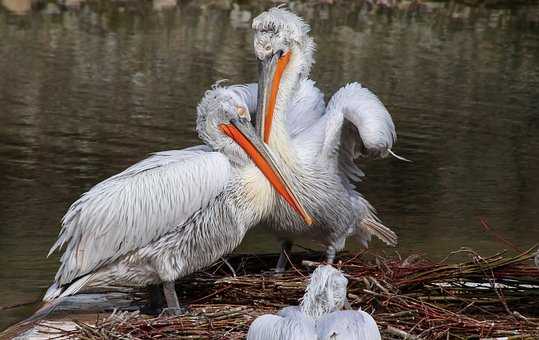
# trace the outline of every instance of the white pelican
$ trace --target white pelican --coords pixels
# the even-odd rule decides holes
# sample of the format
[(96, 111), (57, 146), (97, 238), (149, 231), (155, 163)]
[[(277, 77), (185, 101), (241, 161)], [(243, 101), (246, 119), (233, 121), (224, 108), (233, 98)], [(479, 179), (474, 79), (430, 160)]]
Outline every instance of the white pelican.
[(381, 340), (379, 329), (371, 315), (361, 310), (341, 310), (350, 307), (346, 297), (348, 280), (340, 271), (329, 265), (324, 265), (317, 268), (312, 274), (304, 296), (299, 306), (290, 306), (279, 311), (278, 315), (263, 315), (257, 318), (251, 325), (248, 332), (247, 340), (301, 340), (306, 339), (317, 340)]
[[(374, 94), (356, 82), (340, 89), (331, 99), (325, 110), (320, 108), (321, 95), (307, 78), (311, 69), (315, 44), (309, 34), (310, 28), (300, 17), (282, 8), (273, 8), (253, 19), (255, 54), (259, 61), (258, 101), (256, 122), (257, 130), (282, 163), (295, 177), (295, 185), (300, 186), (301, 200), (312, 214), (313, 222), (310, 226), (294, 215), (279, 199), (266, 222), (281, 241), (282, 251), (276, 270), (283, 271), (286, 264), (284, 253), (290, 249), (295, 238), (308, 238), (316, 240), (326, 247), (328, 263), (332, 263), (336, 252), (344, 247), (346, 238), (352, 234), (365, 247), (373, 234), (389, 245), (396, 245), (397, 237), (394, 232), (380, 223), (368, 201), (357, 192), (354, 184), (364, 175), (354, 161), (369, 157), (383, 157), (392, 153), (391, 149), (396, 139), (395, 127), (388, 111)], [(302, 100), (312, 105), (302, 106)]]
[(45, 305), (36, 313), (34, 318), (49, 312), (66, 296), (72, 295), (84, 288), (107, 285), (112, 283), (133, 286), (143, 286), (163, 283), (163, 289), (169, 313), (178, 314), (181, 310), (173, 281), (206, 267), (238, 246), (248, 229), (258, 223), (271, 209), (274, 199), (274, 188), (307, 222), (311, 219), (289, 185), (290, 181), (287, 174), (282, 172), (255, 132), (250, 121), (249, 109), (256, 105), (246, 95), (249, 91), (248, 87), (236, 86), (226, 88), (217, 86), (205, 94), (197, 109), (197, 133), (206, 144), (185, 149), (159, 152), (93, 187), (72, 204), (63, 219), (60, 235), (49, 254), (58, 249), (65, 248), (55, 280), (44, 297)]

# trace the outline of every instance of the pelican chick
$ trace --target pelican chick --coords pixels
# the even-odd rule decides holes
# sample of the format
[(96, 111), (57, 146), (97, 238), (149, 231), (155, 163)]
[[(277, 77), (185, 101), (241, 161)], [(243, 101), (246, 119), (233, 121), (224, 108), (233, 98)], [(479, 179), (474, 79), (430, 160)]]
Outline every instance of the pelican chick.
[(277, 315), (266, 314), (259, 317), (251, 324), (247, 336), (247, 340), (301, 340), (306, 339), (317, 340), (380, 340), (381, 336), (375, 321), (368, 313), (360, 310), (341, 310), (350, 306), (347, 300), (347, 287), (348, 281), (343, 273), (330, 265), (321, 265), (311, 275), (308, 286), (299, 306), (289, 306), (279, 311)]

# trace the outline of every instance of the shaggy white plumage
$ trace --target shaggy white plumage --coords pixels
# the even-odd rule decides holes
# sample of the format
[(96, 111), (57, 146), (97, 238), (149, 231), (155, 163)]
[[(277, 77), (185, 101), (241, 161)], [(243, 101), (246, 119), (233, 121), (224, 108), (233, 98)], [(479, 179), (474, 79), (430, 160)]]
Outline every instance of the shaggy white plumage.
[[(377, 96), (359, 83), (350, 83), (336, 92), (325, 109), (322, 94), (308, 78), (314, 59), (315, 44), (309, 35), (310, 27), (302, 18), (282, 7), (275, 7), (261, 14), (253, 20), (255, 55), (261, 60), (269, 60), (276, 55), (289, 55), (289, 60), (283, 71), (276, 96), (271, 130), (269, 134), (269, 146), (282, 160), (291, 173), (295, 175), (305, 204), (312, 214), (315, 223), (307, 225), (295, 217), (285, 204), (277, 204), (266, 224), (282, 242), (282, 252), (289, 251), (294, 240), (308, 238), (326, 247), (328, 262), (332, 263), (336, 252), (343, 248), (347, 237), (352, 236), (366, 247), (373, 234), (389, 245), (397, 245), (397, 235), (379, 221), (371, 204), (357, 192), (355, 184), (365, 175), (355, 162), (367, 158), (381, 158), (393, 153), (391, 149), (396, 140), (395, 126), (389, 113)], [(282, 254), (276, 271), (283, 271), (285, 260)]]
[(240, 146), (220, 129), (220, 124), (229, 124), (232, 120), (249, 129), (249, 113), (256, 109), (256, 85), (222, 87), (217, 84), (205, 94), (197, 108), (197, 133), (206, 144), (185, 149), (158, 152), (94, 186), (71, 205), (63, 219), (59, 237), (50, 252), (65, 248), (55, 280), (43, 299), (48, 302), (33, 317), (43, 316), (56, 306), (62, 297), (74, 294), (83, 289), (112, 283), (133, 286), (166, 283), (167, 303), (176, 305), (173, 281), (208, 266), (238, 246), (248, 229), (258, 223), (270, 211), (275, 199), (269, 183)]
[(347, 304), (346, 294), (348, 281), (340, 271), (329, 265), (321, 265), (311, 275), (308, 286), (299, 306), (290, 306), (279, 311), (278, 315), (267, 314), (259, 317), (252, 323), (247, 336), (247, 340), (318, 340), (380, 340), (381, 336), (375, 321), (368, 313), (360, 310), (342, 310)]

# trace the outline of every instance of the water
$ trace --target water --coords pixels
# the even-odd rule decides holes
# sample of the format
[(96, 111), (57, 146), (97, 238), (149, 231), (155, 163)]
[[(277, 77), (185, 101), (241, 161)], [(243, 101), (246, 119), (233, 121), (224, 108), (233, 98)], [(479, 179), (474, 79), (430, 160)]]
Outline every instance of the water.
[[(50, 3), (31, 8), (31, 2), (3, 0), (0, 12), (0, 170), (0, 306), (39, 299), (57, 270), (57, 256), (45, 257), (59, 230), (59, 221), (71, 202), (93, 185), (155, 151), (186, 147), (199, 143), (194, 131), (196, 105), (204, 91), (216, 80), (229, 79), (236, 83), (256, 81), (256, 67), (251, 48), (250, 18), (263, 9), (262, 5), (223, 6), (195, 3), (163, 9), (168, 1), (125, 2), (91, 1), (67, 10)], [(359, 5), (329, 6), (291, 3), (312, 25), (318, 49), (312, 77), (328, 95), (348, 81), (359, 80), (378, 94), (393, 115), (400, 136), (396, 151), (414, 162), (406, 163), (391, 159), (373, 162), (366, 167), (368, 179), (360, 185), (365, 195), (376, 206), (384, 222), (400, 234), (399, 253), (423, 252), (436, 259), (464, 245), (488, 254), (504, 247), (482, 228), (479, 220), (484, 217), (499, 235), (525, 249), (539, 240), (537, 203), (539, 199), (539, 9), (477, 9), (445, 4), (412, 16), (400, 10), (369, 12)], [(242, 251), (277, 251), (276, 242), (261, 231), (253, 231), (245, 240)], [(29, 307), (0, 312), (0, 328), (30, 313)], [(375, 242), (373, 250), (392, 252)]]

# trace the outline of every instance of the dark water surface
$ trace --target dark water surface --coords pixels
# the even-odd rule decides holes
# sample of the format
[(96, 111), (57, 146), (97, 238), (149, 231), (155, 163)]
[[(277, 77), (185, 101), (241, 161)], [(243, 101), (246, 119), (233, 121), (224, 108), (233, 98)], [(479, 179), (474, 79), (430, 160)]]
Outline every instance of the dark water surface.
[[(168, 1), (141, 2), (133, 4), (92, 1), (67, 9), (51, 4), (30, 10), (13, 8), (13, 1), (1, 0), (0, 23), (0, 306), (38, 299), (51, 281), (57, 268), (57, 256), (44, 258), (59, 232), (59, 221), (71, 202), (91, 186), (146, 156), (150, 152), (199, 144), (194, 130), (196, 105), (204, 91), (216, 80), (229, 79), (234, 82), (256, 81), (256, 64), (252, 53), (249, 21), (263, 6), (219, 6), (201, 3), (163, 9)], [(368, 178), (360, 187), (387, 225), (394, 227), (400, 237), (399, 253), (423, 252), (436, 259), (464, 245), (488, 254), (504, 247), (482, 229), (479, 220), (484, 217), (499, 234), (524, 249), (539, 241), (539, 9), (476, 9), (444, 4), (413, 16), (402, 11), (367, 11), (364, 6), (329, 6), (291, 4), (311, 24), (318, 48), (312, 77), (328, 95), (348, 81), (359, 80), (379, 95), (394, 117), (400, 138), (395, 151), (415, 161), (409, 164), (392, 159), (373, 162), (366, 167)], [(242, 251), (277, 251), (276, 242), (261, 231), (253, 231), (244, 242)], [(0, 328), (29, 313), (28, 307), (0, 312)], [(374, 242), (375, 251), (391, 251)]]

